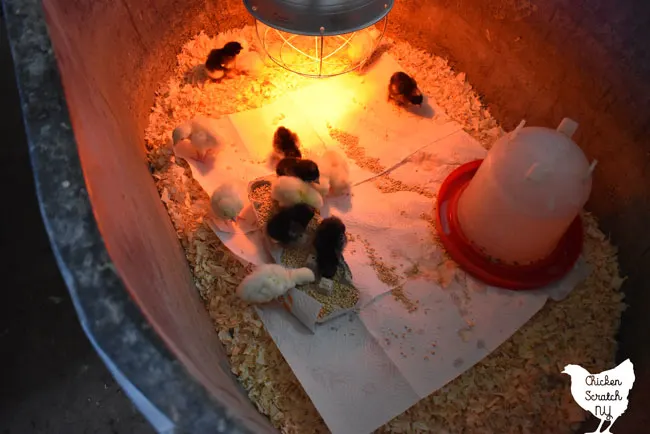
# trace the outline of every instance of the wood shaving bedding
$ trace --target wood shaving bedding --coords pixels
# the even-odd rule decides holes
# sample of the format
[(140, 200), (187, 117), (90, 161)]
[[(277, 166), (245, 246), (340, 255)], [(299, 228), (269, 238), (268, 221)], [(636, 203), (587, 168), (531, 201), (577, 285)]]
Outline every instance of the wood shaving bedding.
[[(192, 178), (188, 165), (176, 160), (170, 148), (172, 130), (180, 123), (198, 114), (214, 116), (260, 107), (290, 91), (311, 83), (306, 79), (269, 64), (257, 78), (241, 76), (218, 83), (205, 82), (200, 67), (209, 51), (229, 39), (245, 39), (253, 49), (259, 46), (251, 26), (213, 39), (202, 33), (187, 43), (179, 54), (177, 71), (156, 95), (145, 138), (152, 175), (184, 249), (198, 289), (229, 357), (232, 370), (259, 411), (268, 416), (273, 424), (284, 433), (302, 433), (307, 426), (312, 433), (328, 433), (321, 418), (252, 308), (236, 297), (234, 288), (248, 272), (204, 222), (209, 206), (209, 197)], [(584, 255), (593, 268), (591, 275), (562, 302), (551, 301), (514, 335), (477, 365), (385, 425), (377, 432), (523, 433), (570, 433), (586, 415), (571, 399), (569, 378), (559, 373), (566, 363), (580, 364), (593, 373), (614, 367), (615, 339), (623, 306), (616, 250), (598, 228), (595, 217), (586, 213)], [(410, 47), (408, 43), (384, 39), (384, 47), (437, 103), (487, 149), (503, 132), (461, 73), (453, 72), (445, 60)]]

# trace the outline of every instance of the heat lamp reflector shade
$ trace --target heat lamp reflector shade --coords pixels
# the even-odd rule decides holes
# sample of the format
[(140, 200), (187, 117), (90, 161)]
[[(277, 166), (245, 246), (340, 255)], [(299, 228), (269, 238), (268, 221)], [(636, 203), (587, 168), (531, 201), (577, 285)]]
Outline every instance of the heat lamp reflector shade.
[(459, 199), (458, 210), (459, 222), (464, 235), (474, 244), (491, 257), (507, 263), (525, 264), (544, 259), (554, 250), (572, 222), (583, 208), (591, 192), (593, 170), (582, 150), (565, 134), (559, 131), (540, 127), (519, 128), (498, 140)]
[(355, 32), (371, 26), (386, 17), (394, 5), (394, 0), (244, 0), (243, 3), (251, 15), (258, 21), (268, 26), (278, 30), (296, 35), (311, 36), (332, 36)]

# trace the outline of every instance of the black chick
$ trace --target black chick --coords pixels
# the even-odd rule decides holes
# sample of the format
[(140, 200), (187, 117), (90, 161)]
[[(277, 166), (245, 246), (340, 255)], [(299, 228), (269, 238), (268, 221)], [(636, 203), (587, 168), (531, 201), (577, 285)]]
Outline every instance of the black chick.
[(269, 237), (283, 245), (289, 245), (298, 241), (305, 232), (309, 223), (315, 215), (315, 208), (302, 203), (289, 207), (283, 208), (276, 214), (269, 219), (266, 227), (266, 231)]
[(299, 149), (297, 134), (281, 125), (276, 131), (273, 138), (273, 147), (275, 152), (285, 157), (302, 158), (302, 155)]
[(306, 182), (312, 182), (319, 183), (320, 173), (318, 166), (314, 161), (310, 160), (291, 157), (281, 159), (276, 168), (276, 174), (279, 176), (291, 176), (296, 177)]
[(209, 54), (205, 63), (205, 67), (208, 77), (215, 79), (219, 79), (223, 77), (228, 70), (234, 67), (236, 56), (240, 53), (243, 48), (239, 42), (228, 42), (220, 49), (213, 49)]
[(338, 217), (330, 217), (323, 220), (317, 228), (314, 241), (314, 247), (316, 251), (316, 262), (321, 276), (329, 279), (333, 278), (342, 259), (343, 251), (347, 243), (346, 228), (343, 222)]
[(400, 71), (395, 73), (391, 76), (388, 88), (389, 99), (392, 99), (401, 105), (408, 105), (408, 103), (416, 105), (422, 105), (423, 101), (423, 96), (416, 83), (415, 79), (403, 72)]

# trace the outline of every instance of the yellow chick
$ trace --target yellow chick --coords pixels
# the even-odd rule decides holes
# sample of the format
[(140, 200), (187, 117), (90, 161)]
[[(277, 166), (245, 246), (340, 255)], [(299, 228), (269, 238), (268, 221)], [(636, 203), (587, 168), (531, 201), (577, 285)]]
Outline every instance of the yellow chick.
[[(191, 144), (193, 159), (201, 162), (205, 162), (207, 156), (215, 150), (219, 145), (223, 144), (224, 140), (217, 131), (214, 124), (215, 120), (204, 116), (196, 116), (191, 120), (180, 125), (172, 132), (172, 138), (175, 146), (180, 145), (183, 141), (188, 140)], [(183, 143), (183, 147), (187, 147), (187, 143)]]
[(241, 54), (237, 57), (236, 62), (236, 68), (240, 71), (245, 73), (250, 76), (255, 76), (259, 75), (262, 71), (264, 67), (264, 62), (261, 57), (257, 52), (253, 51), (249, 51)]
[(286, 176), (280, 176), (272, 183), (271, 192), (271, 197), (278, 202), (281, 207), (291, 206), (300, 203), (304, 203), (318, 209), (322, 208), (323, 204), (322, 195), (309, 184), (296, 177)]
[(375, 47), (380, 34), (380, 32), (373, 27), (373, 28), (366, 31), (357, 33), (351, 41), (348, 43), (347, 54), (351, 61), (356, 63), (360, 62), (369, 57)]
[[(329, 149), (320, 157), (319, 166), (321, 172), (321, 176), (320, 180), (321, 184), (325, 183), (327, 187), (325, 194), (330, 194), (333, 196), (349, 194), (352, 188), (350, 178), (349, 166), (346, 158), (340, 153), (333, 149)], [(325, 186), (322, 187), (324, 191)]]
[(289, 269), (277, 264), (264, 264), (259, 266), (250, 274), (244, 278), (236, 290), (238, 297), (246, 301), (253, 303), (267, 303), (283, 295), (292, 288), (297, 286), (315, 281), (315, 274), (308, 268)]
[(237, 216), (241, 213), (244, 206), (242, 199), (234, 186), (229, 183), (224, 183), (217, 188), (211, 196), (210, 203), (213, 213), (219, 218), (223, 220), (231, 220), (236, 223)]

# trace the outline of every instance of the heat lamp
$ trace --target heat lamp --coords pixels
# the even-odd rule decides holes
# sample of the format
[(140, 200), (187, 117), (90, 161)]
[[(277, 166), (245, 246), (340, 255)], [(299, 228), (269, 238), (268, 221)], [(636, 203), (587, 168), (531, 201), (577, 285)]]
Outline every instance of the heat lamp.
[(255, 20), (256, 31), (262, 46), (270, 58), (281, 67), (298, 74), (310, 77), (329, 77), (347, 73), (364, 65), (376, 50), (387, 28), (387, 17), (394, 4), (394, 0), (244, 0), (243, 3)]

